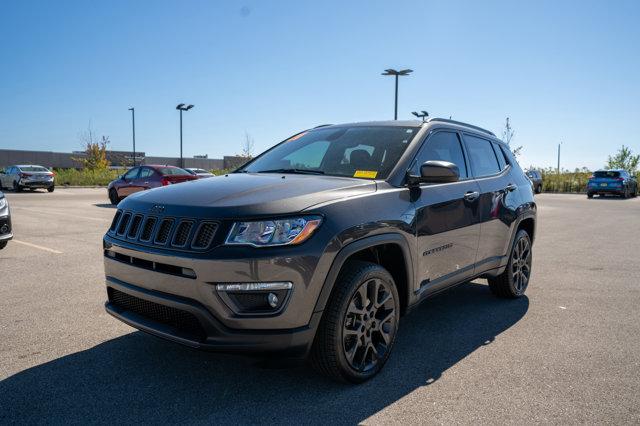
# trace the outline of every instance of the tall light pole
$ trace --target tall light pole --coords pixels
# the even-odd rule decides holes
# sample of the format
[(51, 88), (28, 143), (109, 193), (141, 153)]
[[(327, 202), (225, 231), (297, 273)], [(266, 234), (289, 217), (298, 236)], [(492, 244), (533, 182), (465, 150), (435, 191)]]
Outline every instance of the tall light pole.
[(180, 167), (184, 167), (183, 156), (183, 144), (182, 119), (182, 115), (183, 111), (189, 111), (192, 107), (193, 109), (194, 105), (189, 105), (181, 103), (176, 106), (176, 109), (179, 110), (180, 114)]
[(559, 176), (560, 172), (560, 158), (561, 146), (562, 142), (561, 141), (558, 145), (558, 149), (557, 164), (557, 173)]
[(136, 156), (135, 135), (135, 109), (136, 108), (132, 107), (127, 110), (130, 110), (132, 114), (132, 127), (133, 147), (133, 165), (135, 168), (136, 164)]
[(389, 76), (395, 76), (395, 103), (394, 116), (394, 120), (397, 120), (398, 100), (398, 76), (405, 76), (413, 72), (411, 69), (406, 69), (398, 71), (393, 69), (386, 69), (382, 75)]

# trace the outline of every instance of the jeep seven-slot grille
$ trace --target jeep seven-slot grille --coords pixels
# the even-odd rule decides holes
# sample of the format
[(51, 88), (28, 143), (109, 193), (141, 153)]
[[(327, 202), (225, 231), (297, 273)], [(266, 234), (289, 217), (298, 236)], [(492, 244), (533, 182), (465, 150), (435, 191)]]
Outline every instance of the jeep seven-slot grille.
[(151, 239), (154, 228), (157, 221), (158, 220), (154, 217), (148, 217), (145, 222), (142, 233), (140, 237), (141, 242), (142, 241), (148, 241)]
[(191, 339), (198, 341), (204, 341), (207, 336), (197, 318), (189, 312), (142, 299), (109, 287), (108, 290), (108, 296), (110, 303), (122, 310), (131, 312), (156, 322), (172, 327)]
[(203, 251), (212, 247), (219, 223), (205, 220), (201, 221), (191, 218), (165, 218), (154, 216), (147, 216), (133, 212), (118, 210), (109, 229), (109, 234), (117, 238), (138, 242), (142, 244), (170, 249), (184, 250)]

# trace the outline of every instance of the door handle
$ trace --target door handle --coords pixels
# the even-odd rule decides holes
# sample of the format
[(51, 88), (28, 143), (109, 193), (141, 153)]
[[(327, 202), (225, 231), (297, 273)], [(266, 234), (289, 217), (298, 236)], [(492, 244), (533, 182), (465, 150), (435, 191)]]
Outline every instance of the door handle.
[(517, 185), (513, 184), (509, 184), (505, 189), (507, 192), (511, 192), (517, 189)]
[(149, 182), (147, 181), (145, 181), (144, 184), (149, 184)]
[(472, 202), (476, 200), (480, 195), (478, 191), (469, 191), (464, 194), (464, 199), (467, 201)]

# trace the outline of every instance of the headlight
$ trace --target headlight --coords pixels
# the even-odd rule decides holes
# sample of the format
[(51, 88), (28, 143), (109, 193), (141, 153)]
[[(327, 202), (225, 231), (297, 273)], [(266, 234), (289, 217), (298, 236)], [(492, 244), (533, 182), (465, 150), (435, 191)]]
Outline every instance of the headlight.
[(313, 216), (315, 217), (299, 217), (276, 220), (235, 222), (226, 240), (226, 244), (231, 245), (250, 245), (258, 247), (289, 245), (299, 244), (307, 240), (319, 226), (321, 222), (321, 217)]
[(0, 210), (4, 208), (7, 204), (6, 198), (2, 197), (4, 198), (0, 198)]

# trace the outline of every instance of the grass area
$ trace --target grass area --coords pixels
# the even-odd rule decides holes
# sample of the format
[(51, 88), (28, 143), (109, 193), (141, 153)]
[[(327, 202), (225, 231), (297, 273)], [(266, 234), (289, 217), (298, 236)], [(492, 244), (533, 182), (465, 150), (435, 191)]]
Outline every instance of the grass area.
[(102, 170), (76, 169), (55, 169), (56, 177), (56, 184), (59, 185), (82, 186), (106, 186), (111, 181), (117, 178), (124, 171), (120, 170), (100, 169)]

